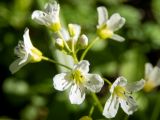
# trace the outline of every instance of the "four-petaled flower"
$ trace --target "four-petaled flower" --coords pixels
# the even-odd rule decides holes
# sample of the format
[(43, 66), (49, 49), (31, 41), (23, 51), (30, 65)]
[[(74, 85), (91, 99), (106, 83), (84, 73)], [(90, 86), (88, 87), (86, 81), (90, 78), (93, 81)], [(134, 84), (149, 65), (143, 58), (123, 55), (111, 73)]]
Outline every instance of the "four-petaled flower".
[(108, 20), (108, 12), (106, 8), (104, 7), (99, 7), (97, 8), (98, 14), (98, 18), (97, 33), (101, 39), (105, 39), (110, 38), (114, 40), (122, 42), (123, 40), (124, 42), (124, 38), (114, 33), (116, 31), (121, 28), (124, 24), (125, 22), (125, 18), (121, 17), (118, 13), (113, 14)]
[(156, 87), (160, 85), (160, 68), (157, 66), (156, 65), (153, 69), (153, 67), (150, 63), (146, 63), (145, 66), (145, 78), (144, 78), (146, 81), (144, 88), (144, 89), (146, 92), (150, 92), (152, 90)]
[(71, 87), (69, 95), (70, 102), (73, 104), (80, 104), (84, 101), (86, 92), (86, 90), (88, 91), (95, 92), (99, 92), (101, 89), (104, 83), (103, 79), (97, 74), (89, 74), (89, 62), (85, 60), (83, 60), (78, 63), (79, 64), (74, 65), (73, 70), (72, 70), (69, 72), (65, 73), (61, 73), (54, 76), (53, 81), (54, 88), (60, 91), (63, 91)]
[(23, 36), (24, 41), (19, 41), (18, 46), (15, 47), (15, 51), (14, 51), (15, 53), (19, 58), (12, 63), (9, 68), (12, 73), (12, 74), (16, 72), (20, 69), (25, 65), (30, 62), (37, 62), (41, 61), (42, 57), (42, 55), (41, 51), (40, 51), (32, 45), (29, 34), (29, 30), (27, 27)]
[(48, 2), (45, 6), (45, 8), (44, 12), (39, 10), (35, 10), (32, 14), (32, 19), (36, 21), (38, 23), (42, 25), (44, 25), (48, 27), (54, 31), (55, 32), (59, 31), (61, 28), (61, 26), (59, 18), (59, 14), (60, 8), (59, 3), (58, 5), (55, 1), (53, 4), (49, 3)]
[(145, 81), (143, 80), (141, 80), (132, 84), (128, 84), (126, 79), (124, 77), (120, 77), (116, 79), (116, 80), (112, 85), (110, 89), (111, 96), (109, 98), (106, 103), (103, 111), (103, 115), (108, 118), (112, 118), (115, 117), (116, 114), (118, 110), (119, 106), (120, 103), (122, 109), (123, 109), (126, 114), (130, 115), (135, 111), (137, 110), (137, 105), (135, 101), (131, 95), (131, 93), (136, 92), (143, 88), (143, 87), (145, 83)]

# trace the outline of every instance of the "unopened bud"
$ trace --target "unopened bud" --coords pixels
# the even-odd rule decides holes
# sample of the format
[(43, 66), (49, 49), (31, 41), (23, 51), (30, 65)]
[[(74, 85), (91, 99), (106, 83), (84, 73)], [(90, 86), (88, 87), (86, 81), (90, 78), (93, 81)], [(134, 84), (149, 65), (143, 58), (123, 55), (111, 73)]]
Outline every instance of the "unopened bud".
[(82, 34), (78, 41), (78, 44), (77, 44), (79, 48), (83, 49), (87, 47), (88, 45), (88, 37), (87, 36), (83, 34), (83, 36)]
[(70, 36), (73, 37), (75, 35), (75, 31), (76, 32), (73, 24), (68, 24), (68, 28)]
[(60, 50), (62, 50), (64, 48), (64, 44), (62, 39), (58, 38), (57, 37), (55, 44), (56, 47)]

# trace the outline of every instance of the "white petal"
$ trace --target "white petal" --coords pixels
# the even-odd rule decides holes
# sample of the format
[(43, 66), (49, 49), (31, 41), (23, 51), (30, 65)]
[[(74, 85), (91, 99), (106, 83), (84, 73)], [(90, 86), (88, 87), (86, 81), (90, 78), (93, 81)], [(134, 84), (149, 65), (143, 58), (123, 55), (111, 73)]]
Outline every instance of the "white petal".
[(103, 86), (104, 84), (104, 82), (100, 75), (96, 74), (87, 74), (86, 77), (86, 82), (84, 86), (88, 89), (93, 92), (99, 92)]
[(117, 113), (119, 107), (119, 103), (118, 98), (116, 95), (111, 95), (109, 99), (107, 101), (104, 107), (103, 114), (106, 118), (111, 118), (115, 117), (115, 116)]
[(151, 72), (149, 77), (148, 80), (150, 80), (154, 82), (155, 86), (156, 86), (160, 85), (160, 68), (156, 66), (157, 67), (154, 67), (152, 72)]
[(130, 83), (125, 86), (127, 87), (125, 87), (128, 92), (136, 92), (140, 90), (144, 87), (145, 81), (146, 80), (141, 79), (143, 80), (138, 81), (134, 83)]
[(104, 7), (99, 7), (97, 8), (98, 14), (98, 24), (101, 25), (105, 23), (106, 23), (106, 22), (108, 19), (108, 12), (106, 8)]
[(122, 77), (118, 77), (112, 85), (110, 89), (110, 92), (113, 93), (114, 89), (116, 86), (120, 86), (124, 87), (127, 83), (127, 82), (126, 78), (125, 78), (121, 76)]
[(113, 14), (107, 22), (107, 26), (108, 26), (110, 30), (115, 31), (121, 28), (124, 24), (125, 23), (125, 19), (122, 17), (117, 13), (116, 13), (114, 14)]
[(134, 99), (130, 96), (126, 96), (126, 98), (124, 99), (120, 99), (120, 102), (121, 106), (125, 113), (127, 113), (129, 115), (133, 114), (133, 111), (134, 113), (137, 109), (137, 105)]
[(62, 34), (64, 40), (68, 41), (70, 38), (68, 31), (66, 29), (62, 28), (61, 30), (61, 34)]
[(111, 38), (111, 39), (121, 42), (125, 41), (126, 40), (122, 37), (116, 34), (113, 34)]
[(60, 8), (59, 4), (57, 4), (57, 2), (52, 3), (54, 4), (48, 3), (45, 5), (45, 10), (47, 13), (54, 14), (59, 14)]
[(153, 68), (152, 64), (148, 63), (146, 63), (145, 66), (145, 77), (148, 78), (153, 69)]
[(26, 52), (29, 52), (33, 47), (33, 46), (30, 39), (29, 33), (29, 29), (27, 28), (26, 27), (24, 34), (23, 33), (24, 44)]
[(58, 3), (57, 5), (57, 2), (52, 3), (54, 4), (48, 3), (45, 5), (45, 10), (47, 14), (48, 12), (48, 14), (52, 20), (50, 21), (54, 22), (58, 22), (59, 20), (59, 15), (60, 7)]
[(28, 61), (30, 61), (31, 55), (27, 53), (26, 52), (24, 56), (19, 63), (19, 65), (20, 65)]
[(85, 92), (83, 87), (77, 86), (75, 83), (71, 88), (70, 92), (69, 97), (71, 104), (80, 104), (84, 101), (85, 97)]
[(10, 64), (9, 69), (11, 72), (13, 74), (17, 72), (19, 70), (25, 65), (29, 62), (28, 61), (21, 64), (18, 63), (20, 63), (22, 59), (18, 58), (20, 59), (18, 59), (11, 63), (11, 66)]
[(80, 61), (76, 66), (75, 64), (74, 69), (77, 69), (84, 73), (88, 73), (89, 71), (89, 65), (90, 65), (88, 61), (87, 60), (84, 60)]
[(60, 73), (62, 74), (58, 74), (53, 77), (53, 85), (56, 90), (63, 91), (70, 87), (71, 86), (71, 82), (68, 77), (67, 74), (68, 73)]
[(52, 23), (52, 20), (51, 15), (50, 17), (47, 13), (37, 10), (33, 12), (32, 15), (32, 19), (36, 21), (38, 24), (45, 25), (49, 27)]

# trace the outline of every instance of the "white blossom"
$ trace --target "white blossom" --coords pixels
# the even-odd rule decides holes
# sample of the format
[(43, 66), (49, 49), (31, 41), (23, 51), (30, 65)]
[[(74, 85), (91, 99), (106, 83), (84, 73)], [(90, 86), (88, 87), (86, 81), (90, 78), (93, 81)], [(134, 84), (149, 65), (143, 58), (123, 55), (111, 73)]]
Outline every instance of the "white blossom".
[(110, 89), (111, 96), (109, 98), (106, 103), (103, 111), (103, 115), (107, 118), (111, 118), (115, 117), (116, 114), (118, 110), (119, 106), (119, 104), (126, 114), (130, 115), (134, 113), (133, 112), (137, 110), (137, 105), (135, 101), (131, 95), (134, 92), (136, 92), (143, 88), (145, 81), (143, 80), (141, 80), (132, 84), (127, 83), (127, 81), (124, 77), (120, 77), (116, 79), (116, 80), (112, 85)]
[(55, 32), (60, 30), (61, 28), (61, 26), (59, 18), (60, 7), (59, 4), (58, 5), (55, 1), (53, 4), (49, 3), (48, 2), (45, 6), (45, 10), (44, 11), (36, 10), (32, 13), (32, 19), (36, 21), (38, 23), (42, 25), (44, 25), (50, 28), (54, 31), (55, 31)]
[(18, 46), (15, 47), (15, 51), (14, 51), (15, 53), (18, 57), (18, 59), (13, 62), (10, 66), (9, 68), (12, 73), (12, 74), (16, 72), (20, 69), (25, 65), (30, 62), (37, 62), (41, 61), (42, 57), (42, 53), (36, 48), (32, 45), (29, 34), (29, 30), (27, 27), (26, 29), (23, 36), (24, 41), (19, 41)]
[(148, 63), (146, 63), (145, 66), (145, 78), (144, 78), (146, 81), (144, 88), (145, 91), (148, 92), (152, 90), (156, 87), (160, 85), (160, 68), (157, 66), (153, 67), (152, 64)]
[(53, 85), (56, 90), (63, 91), (69, 88), (70, 88), (69, 98), (71, 103), (74, 104), (80, 104), (84, 101), (86, 93), (86, 91), (97, 92), (99, 92), (101, 89), (104, 83), (103, 79), (97, 74), (89, 74), (89, 62), (85, 60), (83, 60), (78, 63), (79, 64), (74, 65), (73, 70), (69, 71), (71, 72), (62, 73), (55, 75), (53, 79)]
[(124, 38), (114, 33), (116, 31), (120, 29), (125, 23), (125, 18), (121, 17), (118, 13), (114, 13), (109, 19), (108, 16), (108, 12), (106, 8), (102, 6), (97, 8), (98, 14), (98, 19), (97, 32), (100, 38), (105, 39), (110, 38), (114, 40), (122, 42), (123, 40), (124, 42)]

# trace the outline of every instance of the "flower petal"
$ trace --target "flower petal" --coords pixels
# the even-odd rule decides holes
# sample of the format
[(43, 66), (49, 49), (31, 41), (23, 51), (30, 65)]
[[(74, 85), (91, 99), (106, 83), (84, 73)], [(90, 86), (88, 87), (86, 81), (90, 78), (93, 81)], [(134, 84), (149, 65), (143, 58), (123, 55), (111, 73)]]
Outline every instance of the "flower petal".
[(125, 86), (127, 87), (125, 87), (128, 92), (136, 92), (140, 90), (144, 87), (145, 81), (146, 80), (141, 79), (143, 80), (138, 81), (134, 83), (130, 83)]
[(156, 86), (160, 85), (160, 68), (156, 66), (157, 67), (154, 67), (152, 72), (150, 74), (148, 80), (150, 80), (154, 82), (155, 86)]
[(70, 81), (68, 76), (67, 73), (60, 73), (62, 74), (58, 74), (53, 77), (53, 85), (56, 90), (63, 91), (70, 87), (71, 85), (71, 81)]
[(45, 6), (45, 11), (50, 14), (59, 14), (60, 8), (59, 4), (57, 4), (57, 2), (52, 3), (54, 4), (51, 3), (47, 3)]
[(125, 40), (124, 38), (116, 34), (113, 34), (111, 38), (112, 39), (117, 41), (122, 42)]
[(32, 42), (31, 42), (29, 34), (29, 30), (30, 29), (26, 28), (24, 34), (23, 33), (24, 45), (26, 47), (24, 47), (27, 53), (33, 48)]
[(16, 72), (22, 68), (22, 67), (28, 63), (28, 61), (26, 62), (21, 63), (23, 64), (18, 64), (23, 60), (19, 58), (20, 59), (18, 59), (11, 63), (10, 67), (9, 65), (9, 70), (10, 70), (12, 74), (16, 73)]
[(153, 70), (153, 68), (152, 64), (148, 63), (146, 63), (145, 66), (145, 80), (147, 77), (147, 80), (150, 74)]
[(86, 88), (93, 92), (99, 92), (103, 86), (104, 84), (104, 82), (100, 75), (96, 74), (87, 74), (86, 77), (86, 83), (84, 85)]
[(73, 67), (75, 68), (73, 69), (77, 69), (84, 73), (88, 73), (89, 71), (89, 65), (90, 65), (88, 61), (87, 60), (83, 60), (81, 61)]
[(130, 96), (127, 96), (127, 94), (125, 99), (120, 99), (120, 102), (121, 106), (125, 113), (129, 115), (133, 114), (133, 111), (134, 113), (137, 109), (137, 105), (134, 99)]
[(110, 30), (115, 31), (121, 28), (125, 23), (125, 18), (121, 17), (118, 13), (114, 13), (116, 14), (113, 14), (107, 22), (107, 26), (108, 26)]
[(32, 15), (32, 19), (38, 23), (38, 24), (45, 25), (49, 27), (50, 26), (52, 22), (52, 19), (47, 13), (37, 10), (33, 12)]
[(71, 87), (71, 88), (70, 92), (69, 97), (71, 104), (80, 104), (84, 101), (85, 97), (85, 93), (84, 88), (79, 86), (75, 84)]
[(115, 116), (117, 113), (119, 107), (119, 103), (118, 98), (116, 95), (111, 95), (109, 99), (107, 101), (104, 107), (103, 114), (106, 118), (111, 118), (115, 117)]
[(120, 86), (124, 87), (127, 83), (127, 82), (126, 78), (125, 78), (121, 76), (119, 77), (118, 77), (112, 85), (110, 89), (110, 92), (113, 93), (114, 89), (116, 86)]
[(58, 3), (57, 5), (57, 2), (52, 3), (54, 4), (48, 3), (45, 5), (45, 9), (46, 13), (49, 13), (47, 14), (51, 16), (52, 22), (58, 22), (59, 20), (59, 15), (60, 7)]
[(108, 12), (106, 8), (102, 6), (97, 8), (98, 14), (98, 24), (101, 25), (105, 23), (106, 23), (106, 22), (108, 19)]

